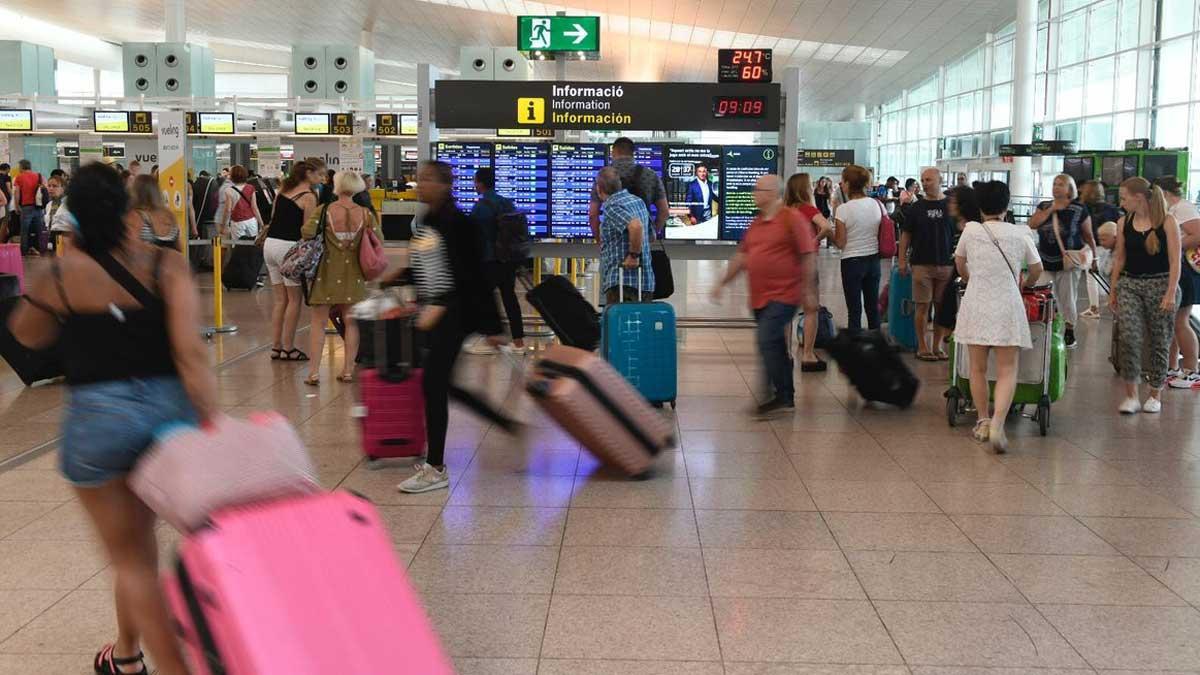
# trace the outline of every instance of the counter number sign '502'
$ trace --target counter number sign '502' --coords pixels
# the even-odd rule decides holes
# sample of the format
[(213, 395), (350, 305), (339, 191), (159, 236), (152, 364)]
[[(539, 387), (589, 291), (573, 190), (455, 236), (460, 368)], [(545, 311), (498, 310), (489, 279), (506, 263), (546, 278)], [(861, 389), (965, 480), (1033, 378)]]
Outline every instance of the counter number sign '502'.
[(771, 49), (719, 49), (718, 54), (718, 82), (723, 83), (770, 83), (773, 77)]

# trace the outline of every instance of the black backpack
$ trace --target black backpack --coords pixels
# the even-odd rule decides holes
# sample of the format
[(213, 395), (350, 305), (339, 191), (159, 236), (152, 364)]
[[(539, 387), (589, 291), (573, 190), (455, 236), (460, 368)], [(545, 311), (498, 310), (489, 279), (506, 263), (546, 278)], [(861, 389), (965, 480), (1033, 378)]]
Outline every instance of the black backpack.
[(193, 207), (198, 225), (202, 225), (214, 223), (220, 206), (220, 198), (218, 186), (215, 178), (208, 176), (206, 177), (198, 177), (193, 184)]
[(649, 210), (653, 205), (648, 196), (641, 191), (641, 182), (642, 172), (646, 171), (645, 167), (636, 163), (633, 173), (627, 178), (621, 178), (622, 188), (626, 190), (643, 201)]
[(531, 257), (531, 242), (526, 215), (514, 209), (497, 216), (497, 236), (495, 244), (495, 253), (496, 259), (502, 262), (521, 262)]

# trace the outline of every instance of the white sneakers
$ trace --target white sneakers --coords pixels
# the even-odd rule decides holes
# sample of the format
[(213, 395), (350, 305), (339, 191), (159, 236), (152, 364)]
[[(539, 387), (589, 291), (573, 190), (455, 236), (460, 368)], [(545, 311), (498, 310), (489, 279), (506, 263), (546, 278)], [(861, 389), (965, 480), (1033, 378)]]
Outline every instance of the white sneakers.
[(449, 487), (448, 469), (444, 468), (439, 470), (426, 462), (422, 462), (416, 465), (417, 472), (398, 486), (399, 491), (412, 494), (418, 494)]
[(1121, 414), (1135, 414), (1139, 412), (1154, 414), (1161, 412), (1162, 406), (1161, 400), (1157, 397), (1149, 396), (1144, 403), (1140, 403), (1136, 397), (1131, 397), (1127, 398), (1119, 405), (1118, 410)]
[(1174, 389), (1193, 389), (1200, 390), (1200, 373), (1196, 372), (1186, 372), (1178, 371), (1169, 375), (1167, 381), (1168, 386)]

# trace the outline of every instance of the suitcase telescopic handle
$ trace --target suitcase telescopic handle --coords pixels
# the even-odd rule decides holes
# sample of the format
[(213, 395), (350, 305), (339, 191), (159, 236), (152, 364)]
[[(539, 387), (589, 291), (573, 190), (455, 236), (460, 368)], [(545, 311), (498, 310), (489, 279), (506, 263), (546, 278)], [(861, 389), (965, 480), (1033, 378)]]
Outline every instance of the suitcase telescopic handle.
[[(638, 274), (637, 278), (638, 280), (638, 296), (636, 301), (640, 303), (643, 292), (643, 268), (639, 260), (639, 264), (637, 268)], [(624, 268), (622, 264), (621, 273), (618, 285), (618, 290), (619, 304), (624, 302), (623, 294), (624, 284)]]

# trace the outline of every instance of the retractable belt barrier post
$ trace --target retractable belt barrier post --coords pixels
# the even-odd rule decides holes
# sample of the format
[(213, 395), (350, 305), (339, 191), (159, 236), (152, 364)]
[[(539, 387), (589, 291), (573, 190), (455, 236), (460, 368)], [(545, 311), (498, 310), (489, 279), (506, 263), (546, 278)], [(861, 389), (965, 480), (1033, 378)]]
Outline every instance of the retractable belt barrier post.
[[(222, 260), (223, 252), (222, 248), (223, 242), (219, 235), (210, 240), (213, 247), (213, 277), (214, 309), (214, 324), (205, 330), (205, 336), (210, 338), (216, 333), (233, 333), (239, 329), (236, 325), (225, 325), (223, 315), (223, 305)], [(237, 245), (237, 242), (229, 242), (233, 245)], [(252, 242), (245, 243), (253, 246)]]

